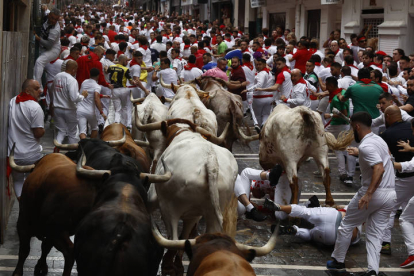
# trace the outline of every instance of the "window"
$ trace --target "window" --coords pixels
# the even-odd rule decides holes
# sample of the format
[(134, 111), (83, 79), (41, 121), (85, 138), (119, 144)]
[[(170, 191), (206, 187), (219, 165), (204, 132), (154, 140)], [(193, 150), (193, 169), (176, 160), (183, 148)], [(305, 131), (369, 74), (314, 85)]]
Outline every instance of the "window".
[(285, 29), (286, 21), (286, 13), (273, 13), (269, 14), (269, 35), (271, 35), (272, 31), (276, 30), (276, 26), (281, 26), (283, 30)]
[(364, 18), (363, 22), (365, 27), (366, 26), (372, 25), (373, 27), (369, 33), (368, 34), (368, 38), (378, 38), (378, 25), (382, 24), (384, 22), (384, 18)]
[(308, 10), (307, 25), (307, 36), (311, 38), (315, 38), (319, 39), (320, 37), (320, 30), (321, 14), (321, 10), (319, 9), (317, 10)]

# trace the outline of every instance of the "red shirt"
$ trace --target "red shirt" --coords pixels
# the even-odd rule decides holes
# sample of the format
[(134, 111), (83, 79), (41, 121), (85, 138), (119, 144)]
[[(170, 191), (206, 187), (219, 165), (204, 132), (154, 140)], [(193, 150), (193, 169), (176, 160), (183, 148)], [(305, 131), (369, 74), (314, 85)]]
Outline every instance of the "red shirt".
[(302, 49), (300, 50), (298, 49), (296, 53), (293, 55), (293, 59), (296, 61), (295, 65), (295, 69), (299, 69), (304, 75), (306, 72), (306, 63), (310, 58), (312, 54), (306, 49)]
[(114, 31), (110, 30), (108, 32), (108, 37), (111, 43), (115, 42), (115, 36), (118, 34)]
[(101, 62), (100, 63), (99, 58), (95, 53), (91, 52), (91, 53), (85, 56), (83, 56), (79, 57), (76, 61), (78, 64), (78, 68), (76, 76), (76, 78), (78, 82), (79, 88), (80, 88), (83, 81), (90, 78), (90, 70), (93, 68), (97, 68), (100, 72), (98, 83), (98, 84), (103, 86), (108, 87), (108, 84), (105, 79)]

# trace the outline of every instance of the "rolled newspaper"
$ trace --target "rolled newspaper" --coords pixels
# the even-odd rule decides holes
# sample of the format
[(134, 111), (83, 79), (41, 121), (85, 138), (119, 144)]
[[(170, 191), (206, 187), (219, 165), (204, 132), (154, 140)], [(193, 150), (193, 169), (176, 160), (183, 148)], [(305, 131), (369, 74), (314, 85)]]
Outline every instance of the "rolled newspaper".
[(333, 108), (332, 113), (339, 116), (340, 117), (345, 120), (349, 123), (350, 123), (350, 119), (342, 113), (336, 108)]

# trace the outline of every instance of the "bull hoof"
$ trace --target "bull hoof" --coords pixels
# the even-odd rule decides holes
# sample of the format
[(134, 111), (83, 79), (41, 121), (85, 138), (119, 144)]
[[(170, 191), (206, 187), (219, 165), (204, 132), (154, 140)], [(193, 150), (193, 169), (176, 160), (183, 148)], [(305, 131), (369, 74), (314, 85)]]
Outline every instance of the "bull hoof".
[(23, 274), (23, 270), (21, 269), (15, 269), (15, 270), (12, 275), (13, 276), (22, 276)]
[(333, 199), (331, 200), (325, 200), (325, 204), (332, 207), (335, 203)]
[(162, 276), (176, 276), (175, 273), (175, 269), (173, 268), (162, 268), (161, 272)]
[(34, 275), (37, 276), (43, 276), (48, 274), (48, 268), (47, 264), (38, 264), (35, 266)]

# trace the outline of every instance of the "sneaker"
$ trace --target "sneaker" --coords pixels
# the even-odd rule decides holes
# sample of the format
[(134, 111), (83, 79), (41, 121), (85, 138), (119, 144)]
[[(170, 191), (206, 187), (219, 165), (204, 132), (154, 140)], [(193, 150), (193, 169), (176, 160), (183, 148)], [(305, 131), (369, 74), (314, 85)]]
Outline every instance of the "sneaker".
[(320, 203), (316, 195), (313, 195), (313, 196), (309, 198), (310, 203), (309, 203), (307, 207), (310, 208), (315, 208), (320, 207)]
[(264, 203), (264, 207), (272, 211), (280, 211), (281, 209), (280, 205), (275, 203), (271, 200), (267, 198), (266, 198)]
[(344, 180), (344, 184), (348, 186), (352, 186), (353, 182), (353, 177), (351, 176), (352, 177), (348, 177)]
[(347, 178), (348, 177), (347, 174), (341, 174), (340, 177), (340, 181), (345, 181)]
[(410, 255), (400, 266), (402, 268), (407, 268), (412, 266), (413, 264), (414, 266), (414, 255)]
[(278, 165), (277, 165), (271, 169), (269, 173), (269, 178), (270, 184), (272, 187), (277, 185), (280, 177), (283, 171), (283, 170), (282, 166)]
[(267, 219), (267, 216), (261, 213), (255, 208), (253, 208), (250, 212), (246, 212), (245, 215), (247, 219), (251, 219), (255, 221), (259, 222), (263, 221)]
[(102, 134), (104, 127), (104, 125), (102, 124), (100, 124), (98, 125), (99, 131), (98, 130), (99, 134)]
[(280, 226), (279, 229), (278, 234), (281, 235), (295, 235), (297, 232), (296, 228), (293, 226)]
[(345, 271), (345, 264), (343, 263), (338, 262), (335, 258), (331, 258), (333, 259), (328, 261), (326, 266), (328, 270), (338, 270)]
[(254, 127), (257, 133), (260, 134), (261, 130), (259, 126), (257, 125), (254, 126)]
[(390, 243), (383, 243), (382, 246), (380, 253), (383, 254), (387, 255), (391, 255), (391, 247)]

